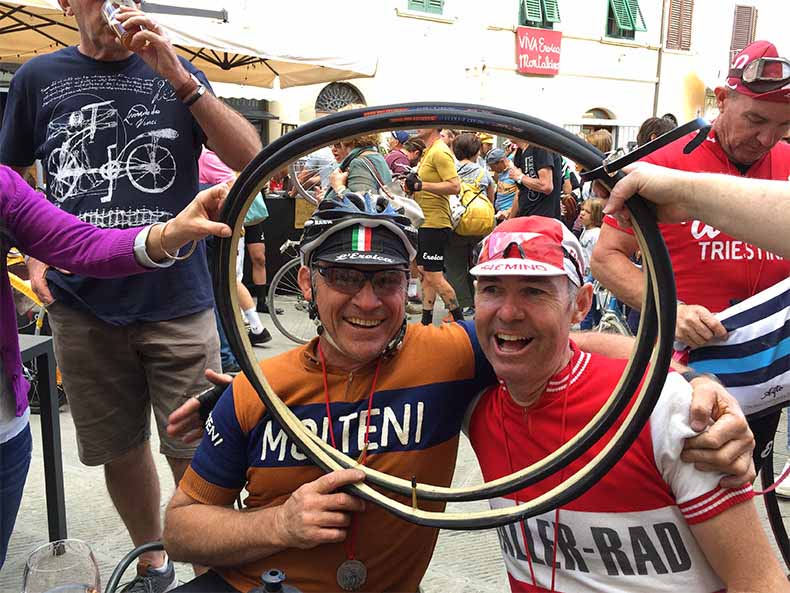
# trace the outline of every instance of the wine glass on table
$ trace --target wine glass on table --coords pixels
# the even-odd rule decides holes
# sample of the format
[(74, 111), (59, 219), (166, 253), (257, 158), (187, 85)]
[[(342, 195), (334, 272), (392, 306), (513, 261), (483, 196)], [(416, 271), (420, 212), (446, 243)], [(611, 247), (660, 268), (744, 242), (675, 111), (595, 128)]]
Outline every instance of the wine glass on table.
[(26, 563), (23, 581), (23, 593), (100, 593), (100, 573), (96, 559), (89, 545), (81, 540), (73, 539), (64, 539), (44, 544), (31, 553)]

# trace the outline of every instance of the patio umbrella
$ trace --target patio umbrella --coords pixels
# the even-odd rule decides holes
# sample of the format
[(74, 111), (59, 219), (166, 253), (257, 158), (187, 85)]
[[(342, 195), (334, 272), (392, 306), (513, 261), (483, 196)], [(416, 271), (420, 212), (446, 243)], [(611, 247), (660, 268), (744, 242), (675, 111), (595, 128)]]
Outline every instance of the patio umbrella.
[[(348, 44), (336, 35), (322, 34), (321, 29), (328, 21), (315, 11), (328, 9), (310, 0), (292, 0), (282, 3), (260, 2), (248, 3), (238, 0), (226, 0), (223, 5), (228, 21), (223, 21), (217, 10), (196, 12), (214, 13), (214, 18), (161, 13), (163, 11), (194, 10), (194, 3), (183, 0), (169, 0), (167, 6), (151, 5), (149, 11), (166, 30), (179, 53), (200, 68), (211, 81), (226, 82), (272, 88), (278, 78), (280, 88), (373, 76), (376, 70), (376, 55), (356, 51), (365, 44)], [(56, 0), (25, 0), (10, 2), (0, 0), (0, 61), (8, 63), (22, 63), (37, 55), (80, 42), (74, 18), (64, 16)]]

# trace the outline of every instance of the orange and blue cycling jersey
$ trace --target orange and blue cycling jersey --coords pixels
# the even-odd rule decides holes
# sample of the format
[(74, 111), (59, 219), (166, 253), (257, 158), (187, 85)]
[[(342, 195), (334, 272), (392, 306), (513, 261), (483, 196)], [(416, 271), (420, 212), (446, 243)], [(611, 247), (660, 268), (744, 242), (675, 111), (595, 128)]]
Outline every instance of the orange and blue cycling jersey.
[[(451, 484), (461, 426), (469, 402), (495, 378), (478, 344), (471, 322), (434, 326), (409, 325), (400, 351), (381, 362), (371, 406), (367, 466), (409, 480), (447, 486)], [(323, 473), (309, 461), (268, 412), (244, 376), (239, 376), (218, 402), (207, 423), (206, 434), (180, 485), (183, 492), (203, 504), (230, 505), (243, 489), (248, 493), (243, 505), (250, 509), (280, 505), (300, 486), (316, 479)], [(369, 569), (365, 590), (416, 591), (432, 554), (438, 530), (408, 524), (369, 502), (355, 520), (353, 554)], [(321, 364), (313, 342), (262, 362), (261, 367), (273, 389), (309, 430), (331, 443)], [(290, 582), (304, 591), (336, 590), (336, 569), (349, 555), (342, 542), (306, 550), (288, 550), (243, 566), (215, 570), (241, 592), (259, 584), (261, 572), (272, 567), (284, 570)], [(364, 446), (370, 392), (377, 362), (350, 373), (327, 372), (332, 424), (337, 448), (356, 459)], [(441, 503), (420, 503), (421, 509), (442, 510)]]

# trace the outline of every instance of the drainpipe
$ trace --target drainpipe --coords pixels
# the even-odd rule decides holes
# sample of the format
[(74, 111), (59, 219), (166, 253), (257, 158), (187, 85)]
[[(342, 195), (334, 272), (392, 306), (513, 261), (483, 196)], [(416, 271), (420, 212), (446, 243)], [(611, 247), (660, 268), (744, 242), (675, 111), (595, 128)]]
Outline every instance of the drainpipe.
[(653, 104), (653, 116), (657, 118), (659, 99), (661, 76), (664, 47), (665, 46), (667, 25), (666, 21), (667, 15), (667, 9), (669, 0), (663, 0), (662, 5), (661, 20), (660, 41), (658, 51), (656, 74), (656, 79)]

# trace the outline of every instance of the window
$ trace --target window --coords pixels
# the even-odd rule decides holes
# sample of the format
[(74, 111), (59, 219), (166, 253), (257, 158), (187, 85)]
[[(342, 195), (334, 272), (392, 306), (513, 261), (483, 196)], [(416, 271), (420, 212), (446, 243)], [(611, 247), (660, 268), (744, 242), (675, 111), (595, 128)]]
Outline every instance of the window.
[(691, 44), (692, 19), (693, 13), (693, 0), (670, 0), (667, 36), (666, 41), (666, 49), (689, 51)]
[(732, 58), (743, 49), (754, 41), (757, 14), (757, 10), (753, 6), (735, 5), (730, 49)]
[(609, 0), (606, 30), (606, 36), (625, 39), (634, 39), (636, 31), (645, 31), (647, 30), (638, 0)]
[(357, 88), (350, 83), (342, 82), (334, 82), (325, 86), (320, 92), (315, 102), (314, 107), (316, 112), (324, 112), (329, 113), (334, 112), (350, 104), (366, 104), (365, 98)]
[(408, 0), (408, 9), (425, 12), (433, 14), (442, 14), (443, 8), (444, 0)]
[(558, 0), (520, 0), (519, 13), (519, 24), (526, 26), (547, 29), (553, 29), (555, 23), (560, 23), (560, 16), (558, 4)]

